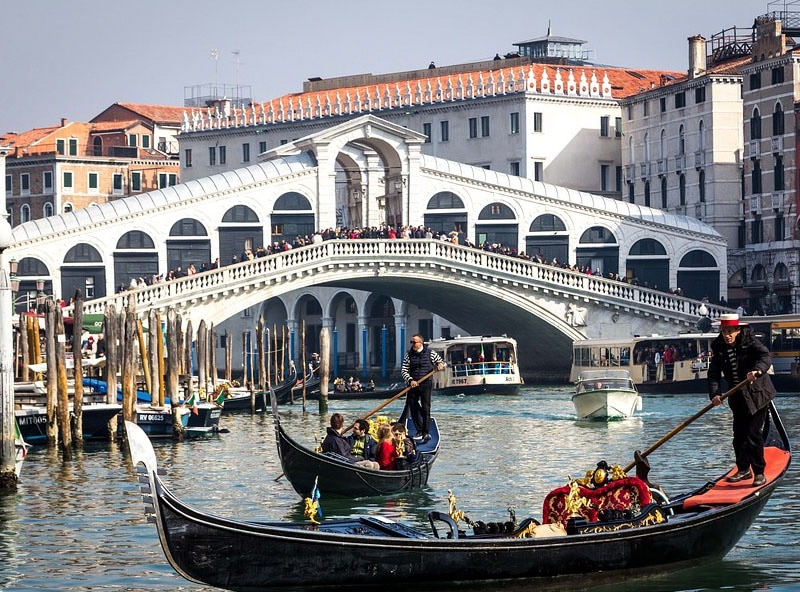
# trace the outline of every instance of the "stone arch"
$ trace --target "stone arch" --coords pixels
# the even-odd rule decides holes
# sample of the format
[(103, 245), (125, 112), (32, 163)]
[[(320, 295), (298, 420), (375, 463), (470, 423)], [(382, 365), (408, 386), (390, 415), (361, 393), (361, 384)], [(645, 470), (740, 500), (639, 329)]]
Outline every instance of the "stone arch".
[[(446, 234), (454, 230), (461, 233), (466, 233), (468, 229), (468, 214), (463, 199), (452, 191), (437, 191), (428, 201), (424, 218), (424, 226), (431, 229), (435, 237), (442, 234)], [(440, 212), (436, 210), (450, 210), (447, 212)]]
[(148, 280), (159, 274), (158, 259), (158, 254), (156, 250), (155, 243), (151, 236), (143, 231), (137, 230), (131, 230), (122, 235), (116, 243), (116, 249), (113, 254), (114, 262), (114, 286), (129, 286), (131, 279), (144, 278)]
[(629, 250), (626, 262), (626, 277), (631, 280), (636, 277), (639, 285), (663, 289), (669, 288), (670, 266), (670, 258), (663, 244), (658, 240), (651, 238), (643, 238), (636, 241)]
[(530, 224), (525, 240), (525, 253), (532, 258), (540, 254), (545, 262), (569, 263), (569, 233), (562, 218), (554, 214), (539, 214)]
[(619, 246), (617, 238), (611, 230), (603, 226), (597, 225), (585, 230), (580, 236), (576, 250), (576, 265), (581, 269), (587, 269), (593, 272), (606, 276), (619, 273)]
[(61, 269), (61, 294), (70, 297), (79, 289), (86, 300), (103, 297), (106, 295), (106, 268), (101, 253), (93, 246), (87, 243), (79, 243), (68, 250), (64, 257)]
[(16, 291), (14, 305), (14, 312), (24, 312), (36, 307), (38, 291), (37, 282), (44, 280), (43, 289), (44, 293), (52, 293), (52, 283), (50, 271), (45, 263), (36, 257), (24, 257), (17, 262), (16, 278), (19, 283)]
[(227, 264), (233, 261), (235, 255), (239, 261), (247, 250), (255, 254), (259, 248), (264, 246), (264, 237), (263, 226), (257, 213), (249, 206), (242, 204), (236, 204), (228, 209), (223, 215), (218, 231), (218, 248), (220, 264)]
[(275, 202), (270, 218), (271, 227), (270, 232), (273, 247), (285, 241), (290, 244), (299, 236), (313, 235), (315, 231), (315, 214), (310, 200), (302, 194), (296, 191), (289, 191), (280, 195)]
[(718, 263), (712, 254), (702, 249), (693, 249), (681, 257), (677, 272), (677, 287), (681, 288), (683, 296), (698, 299), (707, 298), (713, 302), (719, 301), (720, 292), (720, 272)]
[(517, 216), (513, 209), (508, 204), (496, 201), (485, 206), (478, 214), (478, 221), (475, 227), (475, 245), (480, 246), (484, 244), (496, 245), (517, 250), (519, 243), (519, 226)]
[(185, 275), (190, 266), (194, 265), (196, 270), (200, 270), (204, 266), (210, 266), (210, 242), (205, 225), (195, 218), (182, 218), (174, 223), (170, 229), (169, 236), (167, 240), (167, 264), (169, 271), (176, 273), (180, 276)]

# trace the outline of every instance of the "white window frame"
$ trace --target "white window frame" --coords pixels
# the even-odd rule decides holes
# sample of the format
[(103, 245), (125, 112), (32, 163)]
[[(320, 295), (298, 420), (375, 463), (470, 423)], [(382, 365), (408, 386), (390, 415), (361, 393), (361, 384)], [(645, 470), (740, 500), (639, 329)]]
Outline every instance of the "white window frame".
[[(87, 174), (87, 193), (92, 194), (100, 194), (100, 176), (98, 172), (90, 171)], [(93, 181), (95, 186), (93, 188), (92, 186)]]

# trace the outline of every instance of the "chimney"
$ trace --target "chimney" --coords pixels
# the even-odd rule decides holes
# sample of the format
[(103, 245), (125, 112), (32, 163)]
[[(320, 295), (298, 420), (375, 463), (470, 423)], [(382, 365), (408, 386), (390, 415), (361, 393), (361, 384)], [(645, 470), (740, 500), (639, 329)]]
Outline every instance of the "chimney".
[(688, 75), (690, 79), (694, 78), (704, 72), (707, 66), (706, 61), (706, 42), (705, 38), (699, 35), (688, 38), (689, 44), (689, 66)]
[(61, 119), (61, 127), (65, 127), (67, 123), (68, 119), (63, 117)]

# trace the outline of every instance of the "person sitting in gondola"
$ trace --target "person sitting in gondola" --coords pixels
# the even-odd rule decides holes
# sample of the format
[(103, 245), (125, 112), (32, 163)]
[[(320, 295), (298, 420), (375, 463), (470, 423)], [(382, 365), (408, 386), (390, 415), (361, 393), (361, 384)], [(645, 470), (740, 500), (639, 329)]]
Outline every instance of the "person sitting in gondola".
[(357, 419), (353, 426), (353, 433), (346, 438), (351, 448), (350, 455), (355, 461), (355, 463), (368, 468), (378, 469), (381, 467), (375, 459), (375, 451), (377, 444), (375, 440), (369, 433), (369, 422), (364, 419)]
[(398, 470), (410, 468), (410, 465), (416, 461), (418, 457), (416, 448), (413, 440), (408, 435), (406, 426), (401, 422), (392, 423), (392, 430), (393, 438), (396, 450), (396, 456), (395, 469)]
[(327, 432), (321, 446), (322, 452), (339, 456), (351, 463), (371, 468), (375, 468), (372, 461), (366, 460), (360, 460), (351, 456), (351, 445), (342, 433), (344, 429), (344, 417), (339, 413), (335, 413), (331, 416), (330, 423), (330, 427), (327, 428)]
[(376, 459), (380, 466), (380, 470), (395, 470), (397, 457), (395, 444), (393, 440), (392, 429), (389, 424), (383, 424), (379, 427), (378, 434), (378, 444), (376, 450)]
[(345, 392), (346, 388), (344, 379), (340, 377), (337, 377), (334, 381), (334, 390), (337, 392)]

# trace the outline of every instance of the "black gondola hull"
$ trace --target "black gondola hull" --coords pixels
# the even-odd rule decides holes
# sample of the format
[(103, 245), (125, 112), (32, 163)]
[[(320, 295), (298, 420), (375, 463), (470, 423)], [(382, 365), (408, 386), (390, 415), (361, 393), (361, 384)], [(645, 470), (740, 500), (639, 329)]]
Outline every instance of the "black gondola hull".
[(653, 506), (667, 520), (640, 526), (589, 523), (576, 533), (527, 538), (505, 535), (463, 535), (447, 538), (373, 515), (339, 521), (325, 520), (320, 525), (292, 522), (274, 523), (236, 520), (214, 516), (186, 505), (169, 492), (158, 475), (155, 453), (145, 434), (136, 425), (127, 423), (131, 454), (139, 472), (147, 516), (156, 523), (163, 550), (174, 569), (190, 581), (236, 591), (250, 591), (280, 588), (313, 590), (370, 589), (393, 587), (428, 589), (454, 583), (534, 581), (537, 590), (553, 586), (568, 590), (596, 584), (599, 576), (605, 583), (657, 574), (721, 559), (734, 547), (759, 514), (784, 477), (791, 461), (791, 446), (773, 404), (766, 444), (776, 452), (765, 487), (746, 487), (728, 501), (701, 496), (725, 476), (720, 476), (698, 489), (674, 498), (668, 506)]
[(309, 527), (288, 528), (277, 525), (232, 522), (192, 512), (161, 490), (159, 526), (163, 531), (171, 563), (184, 577), (202, 583), (233, 590), (309, 586), (339, 589), (343, 586), (367, 588), (403, 582), (421, 588), (444, 582), (532, 579), (563, 583), (572, 579), (580, 580), (598, 572), (635, 572), (636, 576), (665, 572), (722, 558), (738, 541), (768, 500), (771, 490), (732, 509), (709, 513), (698, 519), (685, 519), (662, 525), (607, 533), (533, 539), (473, 539), (457, 540), (393, 537), (376, 531), (373, 536), (360, 534), (369, 528), (357, 521), (326, 525), (324, 531)]
[(395, 494), (426, 486), (431, 469), (438, 455), (439, 445), (438, 428), (433, 417), (431, 423), (431, 432), (433, 439), (425, 445), (420, 445), (419, 449), (423, 458), (406, 469), (391, 471), (367, 469), (348, 462), (340, 457), (318, 453), (303, 447), (288, 436), (276, 417), (276, 437), (282, 469), (295, 491), (302, 496), (309, 496), (316, 480), (320, 491), (324, 496), (333, 495), (352, 498), (360, 497)]

